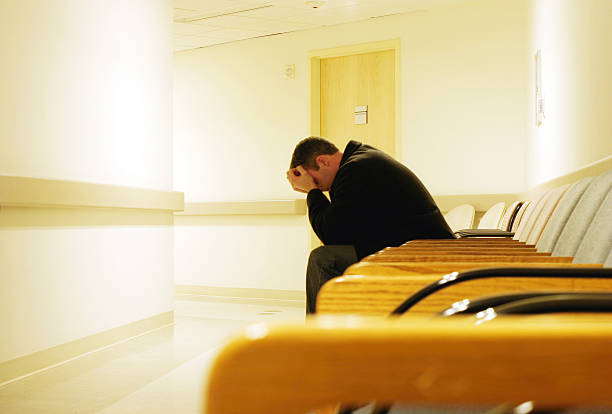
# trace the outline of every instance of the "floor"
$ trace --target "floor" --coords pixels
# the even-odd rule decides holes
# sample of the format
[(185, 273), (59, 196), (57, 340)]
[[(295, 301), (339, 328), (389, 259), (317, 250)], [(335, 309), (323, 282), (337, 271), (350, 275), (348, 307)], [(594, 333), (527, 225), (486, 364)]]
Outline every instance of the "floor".
[[(71, 414), (75, 413), (108, 414), (131, 414), (135, 413), (162, 414), (176, 413), (187, 414), (202, 413), (205, 383), (208, 370), (216, 352), (227, 338), (244, 328), (249, 322), (280, 320), (289, 320), (300, 323), (304, 321), (304, 305), (300, 303), (256, 301), (245, 303), (204, 300), (195, 296), (182, 296), (175, 299), (175, 324), (161, 328), (77, 358), (63, 364), (0, 387), (0, 414)], [(390, 414), (466, 414), (499, 412), (494, 410), (451, 407), (425, 407), (410, 405), (395, 405)], [(563, 411), (567, 414), (610, 414), (609, 410)], [(370, 414), (371, 405), (360, 410), (355, 414)]]
[(304, 307), (297, 304), (267, 302), (257, 303), (234, 303), (212, 302), (184, 296), (175, 299), (175, 324), (155, 330), (137, 337), (75, 359), (55, 367), (0, 387), (0, 414), (39, 414), (72, 413), (121, 414), (134, 413), (160, 414), (175, 413), (190, 414), (201, 413), (206, 372), (216, 352), (225, 340), (250, 322), (280, 320), (304, 321)]

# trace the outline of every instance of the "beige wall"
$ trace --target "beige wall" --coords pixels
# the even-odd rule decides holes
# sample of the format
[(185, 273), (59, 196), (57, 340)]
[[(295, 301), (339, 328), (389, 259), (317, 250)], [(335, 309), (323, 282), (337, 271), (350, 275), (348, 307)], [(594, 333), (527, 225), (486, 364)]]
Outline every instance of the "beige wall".
[(534, 57), (537, 50), (541, 49), (543, 88), (545, 103), (545, 119), (540, 127), (536, 127), (535, 119), (533, 75), (531, 77), (529, 114), (530, 136), (528, 158), (530, 167), (528, 179), (529, 187), (571, 172), (612, 154), (612, 74), (612, 2), (605, 0), (531, 0), (530, 5), (531, 32), (528, 58), (530, 74), (535, 72)]
[(175, 217), (175, 284), (180, 285), (199, 285), (219, 287), (234, 287), (261, 289), (304, 290), (304, 285), (309, 236), (306, 217), (295, 215), (268, 215), (266, 216), (189, 216)]
[(0, 283), (0, 327), (3, 333), (0, 362), (39, 351), (171, 310), (173, 259), (172, 216), (166, 213), (152, 213), (105, 211), (92, 212), (78, 209), (3, 208), (0, 212), (0, 268), (2, 272)]
[[(87, 0), (54, 0), (52, 6), (34, 0), (3, 0), (0, 19), (0, 173), (6, 174), (96, 182), (170, 190), (172, 185), (171, 97), (172, 67), (171, 2), (167, 0)], [(121, 210), (21, 208), (0, 206), (0, 329), (2, 333), (1, 362), (169, 311), (172, 307), (173, 231), (172, 214)]]
[(525, 1), (494, 1), (472, 1), (464, 5), (409, 17), (404, 26), (407, 33), (402, 37), (403, 49), (403, 161), (417, 173), (434, 194), (465, 194), (512, 193), (522, 190), (525, 184), (525, 150), (526, 121), (523, 107), (527, 98), (527, 76), (524, 61), (527, 20)]
[[(309, 85), (307, 53), (311, 50), (374, 41), (400, 38), (402, 46), (401, 98), (402, 102), (402, 160), (420, 176), (434, 193), (517, 192), (524, 188), (527, 82), (525, 57), (526, 53), (527, 19), (526, 0), (479, 0), (456, 6), (376, 19), (368, 21), (239, 42), (175, 54), (174, 123), (175, 153), (175, 189), (186, 192), (186, 201), (293, 198), (284, 176), (292, 149), (300, 138), (309, 134)], [(283, 66), (292, 63), (296, 64), (296, 81), (283, 80)], [(469, 159), (474, 167), (456, 168), (456, 161)], [(516, 168), (512, 171), (498, 166), (511, 161)]]
[(168, 15), (169, 2), (164, 0), (101, 1), (58, 0), (48, 4), (37, 0), (7, 0), (2, 2), (0, 17), (0, 36), (2, 40), (0, 60), (0, 173), (136, 186), (167, 190), (172, 186), (171, 163), (171, 87), (171, 19)]
[[(527, 85), (526, 63), (527, 9), (525, 0), (478, 0), (460, 5), (289, 34), (244, 41), (174, 54), (174, 181), (176, 190), (184, 191), (187, 202), (282, 199), (301, 197), (289, 188), (285, 178), (291, 152), (299, 139), (310, 134), (308, 51), (354, 44), (399, 38), (401, 42), (401, 102), (402, 106), (401, 159), (420, 176), (435, 194), (514, 193), (524, 189)], [(250, 224), (231, 224), (227, 218), (207, 219), (194, 226), (177, 228), (175, 278), (179, 284), (290, 289), (303, 287), (306, 257), (310, 248), (301, 238), (304, 231), (292, 223), (290, 231), (277, 226), (274, 221), (254, 232)], [(219, 249), (232, 249), (242, 260), (223, 265), (216, 258), (227, 257)], [(296, 80), (284, 80), (283, 71), (285, 64), (296, 64)], [(215, 240), (225, 240), (232, 246), (217, 247)], [(241, 237), (262, 242), (240, 244)], [(282, 247), (282, 256), (268, 246)], [(254, 269), (246, 258), (254, 259), (258, 264)], [(499, 167), (511, 164), (514, 168)]]

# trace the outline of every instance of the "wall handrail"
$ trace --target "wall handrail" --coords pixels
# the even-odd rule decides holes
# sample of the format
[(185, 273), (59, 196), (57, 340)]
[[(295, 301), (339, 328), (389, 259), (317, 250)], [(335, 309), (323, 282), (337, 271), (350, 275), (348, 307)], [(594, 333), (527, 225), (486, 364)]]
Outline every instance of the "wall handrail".
[(173, 211), (182, 211), (184, 207), (184, 193), (179, 192), (87, 182), (16, 176), (0, 174), (0, 207), (49, 207), (110, 208)]
[(214, 216), (237, 215), (306, 215), (306, 199), (295, 199), (293, 200), (271, 200), (249, 201), (225, 201), (213, 202), (185, 203), (185, 207), (184, 212), (176, 213), (176, 215), (185, 216)]

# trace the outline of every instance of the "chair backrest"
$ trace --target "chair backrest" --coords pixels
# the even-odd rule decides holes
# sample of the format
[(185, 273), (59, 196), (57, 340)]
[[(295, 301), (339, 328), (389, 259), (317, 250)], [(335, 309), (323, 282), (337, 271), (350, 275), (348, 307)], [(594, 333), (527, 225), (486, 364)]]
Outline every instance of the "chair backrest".
[(543, 231), (539, 240), (536, 246), (538, 251), (543, 252), (552, 252), (553, 249), (563, 229), (576, 205), (594, 178), (595, 177), (588, 177), (578, 181), (571, 186), (559, 202)]
[(612, 249), (611, 249), (607, 258), (604, 262), (604, 267), (608, 268), (612, 268)]
[(499, 224), (498, 229), (505, 231), (510, 231), (511, 229), (512, 218), (515, 217), (519, 210), (522, 205), (522, 201), (515, 201), (507, 208)]
[(576, 252), (584, 237), (590, 225), (612, 186), (612, 169), (594, 179), (586, 190), (574, 209), (562, 231), (552, 252), (553, 256), (575, 256)]
[(524, 242), (526, 238), (542, 208), (546, 199), (550, 194), (550, 190), (541, 193), (531, 202), (525, 212), (517, 229), (515, 233), (514, 239), (519, 241)]
[(454, 208), (447, 212), (444, 216), (450, 228), (455, 231), (472, 228), (475, 212), (475, 208), (471, 205), (467, 204), (463, 204)]
[(532, 202), (531, 200), (524, 201), (520, 208), (516, 215), (515, 219), (511, 227), (511, 231), (516, 233), (516, 232), (520, 226), (522, 219), (525, 214), (526, 211), (529, 207)]
[(575, 254), (574, 263), (604, 263), (612, 248), (612, 189), (611, 189), (599, 208), (585, 234)]
[(480, 229), (497, 229), (503, 216), (505, 212), (505, 202), (500, 202), (495, 204), (487, 210), (481, 219), (477, 228)]
[(570, 186), (570, 184), (568, 184), (551, 190), (543, 205), (540, 213), (537, 217), (525, 240), (526, 244), (536, 245), (543, 231), (559, 202)]

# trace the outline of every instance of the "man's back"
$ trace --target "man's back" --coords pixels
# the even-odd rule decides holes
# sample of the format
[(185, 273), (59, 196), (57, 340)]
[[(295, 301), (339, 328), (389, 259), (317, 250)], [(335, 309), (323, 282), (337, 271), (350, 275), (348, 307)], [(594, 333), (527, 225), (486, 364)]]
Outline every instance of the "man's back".
[(351, 140), (345, 149), (341, 163), (330, 190), (331, 205), (320, 191), (311, 191), (308, 196), (309, 214), (313, 229), (325, 244), (350, 244), (355, 246), (359, 259), (387, 246), (398, 245), (408, 240), (420, 238), (453, 238), (452, 233), (430, 194), (421, 182), (407, 167), (381, 151)]

